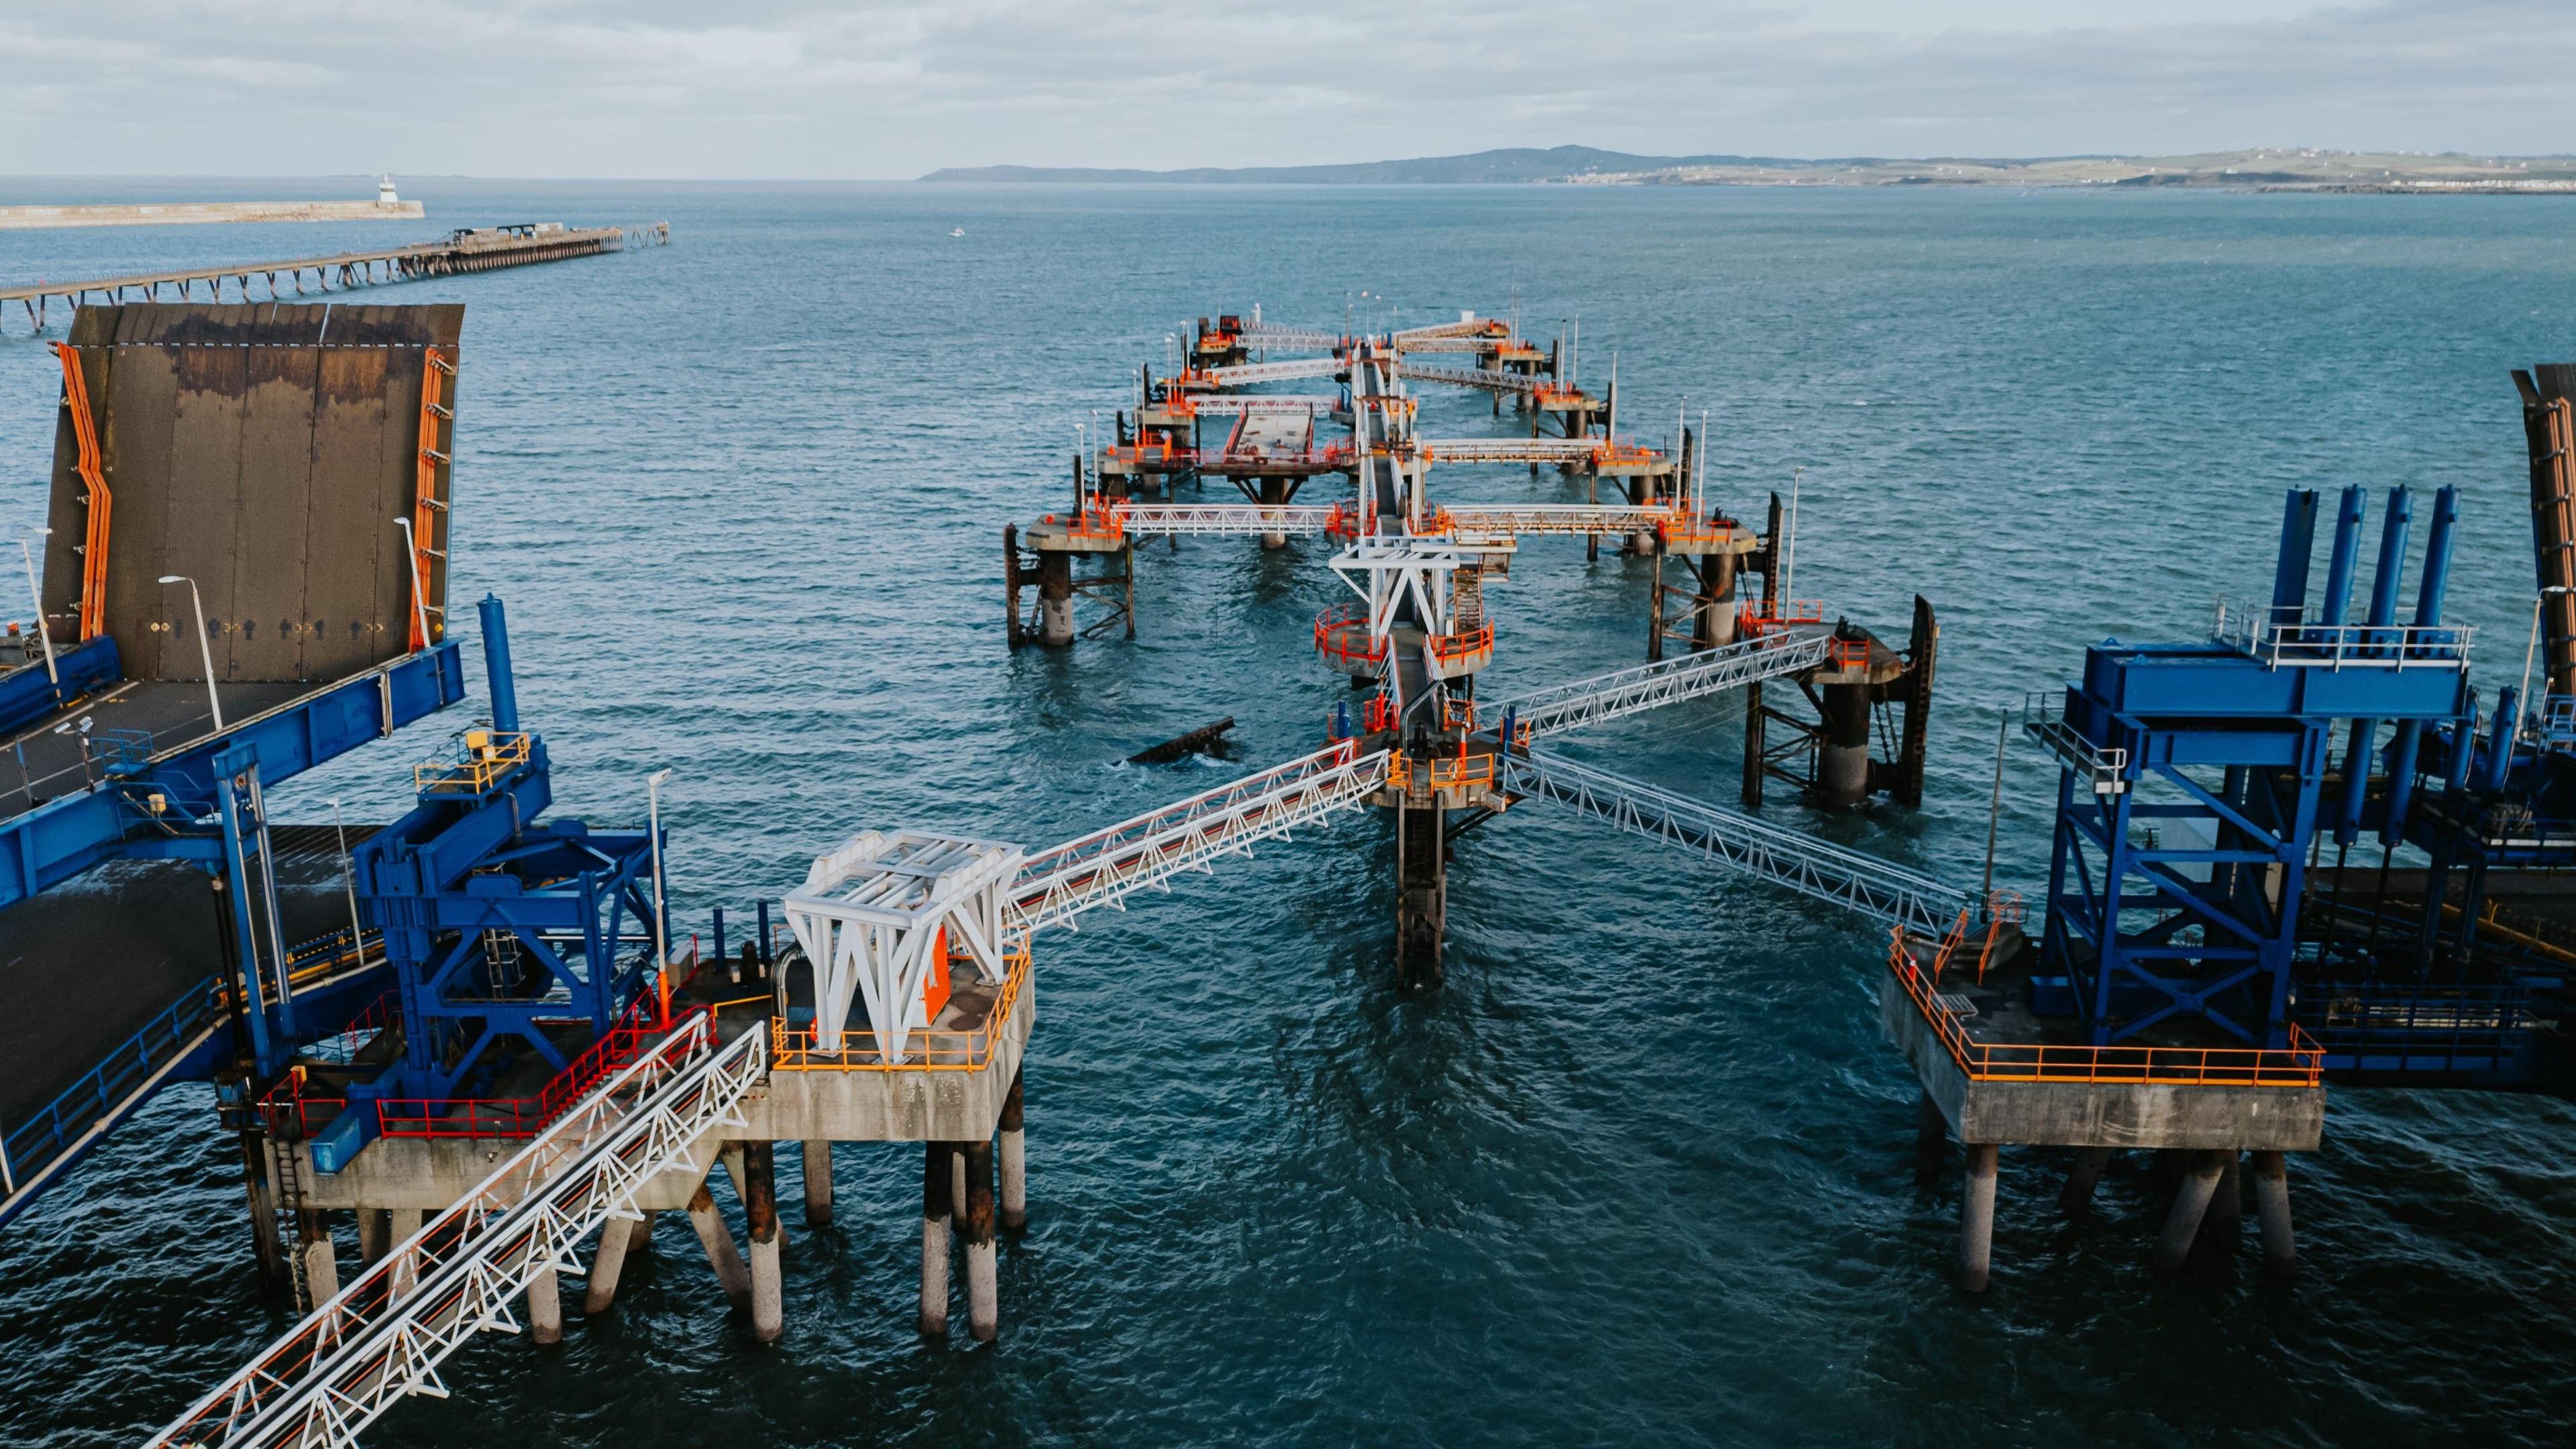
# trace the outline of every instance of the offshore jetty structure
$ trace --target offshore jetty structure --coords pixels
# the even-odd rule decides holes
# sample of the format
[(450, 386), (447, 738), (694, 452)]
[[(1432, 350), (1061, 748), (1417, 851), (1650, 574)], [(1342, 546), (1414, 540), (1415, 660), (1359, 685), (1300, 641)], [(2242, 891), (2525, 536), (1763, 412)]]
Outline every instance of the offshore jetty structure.
[[(1227, 361), (1224, 329), (1201, 329), (1192, 385), (1147, 377), (1137, 429), (1076, 474), (1074, 508), (1027, 529), (1041, 645), (1080, 634), (1048, 555), (1110, 557), (1158, 534), (1325, 539), (1356, 601), (1317, 620), (1318, 655), (1367, 695), (1333, 705), (1321, 749), (1050, 848), (919, 829), (867, 829), (826, 850), (730, 952), (721, 910), (685, 949), (671, 926), (657, 809), (640, 832), (553, 817), (546, 741), (520, 718), (502, 604), (477, 610), (490, 711), (413, 769), (414, 809), (348, 839), (268, 819), (268, 786), (463, 698), (463, 661), (444, 608), (461, 308), (125, 306), (83, 309), (64, 357), (52, 520), (37, 625), (0, 681), (25, 805), (0, 822), (0, 933), (75, 930), (193, 896), (208, 944), (197, 975), (119, 984), (121, 1006), (177, 1001), (137, 1027), (63, 985), (69, 952), (11, 954), (20, 1000), (49, 1001), (48, 1106), (0, 1117), (12, 1214), (168, 1081), (214, 1078), (222, 1131), (240, 1144), (258, 1261), (305, 1312), (288, 1334), (154, 1436), (162, 1445), (345, 1445), (408, 1393), (447, 1394), (440, 1363), (480, 1331), (562, 1335), (566, 1276), (598, 1315), (662, 1211), (685, 1212), (724, 1293), (763, 1340), (784, 1334), (777, 1145), (801, 1144), (808, 1223), (829, 1220), (834, 1142), (922, 1145), (921, 1329), (946, 1334), (959, 1237), (970, 1333), (998, 1335), (997, 1242), (1028, 1213), (1021, 1065), (1034, 1021), (1033, 947), (1044, 931), (1307, 827), (1373, 807), (1394, 812), (1398, 978), (1437, 982), (1448, 849), (1473, 823), (1538, 800), (1568, 807), (1846, 911), (1887, 937), (1881, 1013), (1923, 1083), (1920, 1161), (1963, 1142), (1961, 1284), (1986, 1287), (2000, 1148), (2069, 1148), (2066, 1202), (2080, 1210), (2110, 1151), (2157, 1148), (2175, 1170), (2158, 1262), (2227, 1246), (2251, 1175), (2270, 1264), (2292, 1260), (2284, 1154), (2317, 1146), (2330, 1081), (2567, 1091), (2548, 872), (2576, 852), (2576, 605), (2549, 614), (2543, 704), (2504, 688), (2481, 726), (2464, 629), (2442, 618), (2457, 494), (2435, 496), (2411, 615), (2400, 617), (2414, 498), (2391, 492), (2360, 617), (2367, 494), (2337, 500), (2322, 592), (2309, 586), (2321, 501), (2293, 491), (2268, 603), (2219, 609), (2207, 639), (2091, 648), (2081, 678), (2025, 707), (2023, 731), (2062, 761), (2052, 870), (2034, 937), (2017, 902), (1549, 752), (1555, 734), (1667, 703), (1765, 685), (1812, 700), (1803, 762), (1765, 749), (1748, 707), (1746, 795), (1785, 777), (1822, 808), (1920, 790), (1921, 748), (1839, 736), (1846, 712), (1900, 711), (1918, 741), (1937, 633), (1924, 604), (1906, 651), (1790, 598), (1795, 510), (1756, 535), (1707, 503), (1697, 434), (1667, 460), (1617, 438), (1613, 391), (1546, 442), (1420, 438), (1406, 387), (1438, 342), (1535, 354), (1494, 323), (1309, 341), (1316, 359)], [(1579, 536), (1690, 569), (1677, 609), (1657, 599), (1647, 662), (1497, 702), (1475, 696), (1498, 631), (1485, 601), (1522, 539)], [(1348, 498), (1215, 504), (1153, 502), (1113, 478), (1228, 476), (1228, 447), (1172, 469), (1181, 401), (1213, 418), (1303, 411)], [(2575, 367), (2524, 375), (2543, 613), (2576, 591)], [(1626, 502), (1435, 502), (1434, 466), (1537, 459), (1582, 481), (1601, 462), (1634, 464)], [(345, 1283), (329, 1227), (352, 1216), (362, 1260)], [(1285, 404), (1253, 387), (1324, 377), (1338, 389)], [(1252, 325), (1229, 345), (1288, 351), (1302, 334)], [(253, 524), (242, 546), (202, 520), (238, 507)], [(1520, 384), (1572, 390), (1530, 356)], [(1764, 578), (1760, 602), (1731, 597), (1740, 572)]]
[(423, 218), (422, 202), (401, 200), (390, 174), (381, 178), (373, 201), (194, 202), (0, 205), (0, 230), (87, 228), (146, 225), (231, 223), (299, 223)]
[(68, 315), (87, 304), (161, 300), (166, 290), (185, 302), (203, 292), (209, 302), (224, 302), (227, 282), (239, 304), (307, 297), (306, 275), (312, 275), (311, 296), (368, 285), (479, 272), (621, 251), (630, 244), (667, 245), (669, 225), (662, 221), (634, 227), (573, 228), (554, 221), (457, 229), (443, 240), (318, 257), (222, 265), (60, 282), (44, 281), (0, 289), (0, 318), (14, 302), (35, 334), (43, 334), (55, 303)]

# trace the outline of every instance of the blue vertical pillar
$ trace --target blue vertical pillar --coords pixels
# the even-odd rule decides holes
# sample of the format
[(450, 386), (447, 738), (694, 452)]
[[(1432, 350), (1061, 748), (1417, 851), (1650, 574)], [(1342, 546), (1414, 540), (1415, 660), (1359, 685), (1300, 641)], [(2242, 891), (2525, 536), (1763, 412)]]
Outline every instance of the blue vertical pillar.
[(2272, 601), (2272, 621), (2275, 626), (2292, 625), (2302, 622), (2309, 579), (2319, 495), (2312, 489), (2293, 489), (2287, 493)]
[(2357, 484), (2344, 490), (2340, 501), (2336, 533), (2331, 553), (2324, 597), (2317, 622), (2329, 630), (2344, 624), (2349, 613), (2360, 538), (2366, 507), (2366, 490)]
[(478, 605), (494, 729), (499, 732), (514, 733), (520, 729), (515, 697), (515, 683), (508, 642), (504, 606), (496, 596), (487, 593)]
[[(2442, 620), (2458, 504), (2457, 487), (2446, 486), (2437, 491), (2428, 536), (2425, 561), (2413, 623), (2417, 632), (2405, 647), (2426, 650)], [(2414, 790), (2422, 722), (2409, 719), (2399, 725), (2389, 756), (2390, 791), (2379, 831), (2383, 846), (2393, 847), (2403, 839)]]

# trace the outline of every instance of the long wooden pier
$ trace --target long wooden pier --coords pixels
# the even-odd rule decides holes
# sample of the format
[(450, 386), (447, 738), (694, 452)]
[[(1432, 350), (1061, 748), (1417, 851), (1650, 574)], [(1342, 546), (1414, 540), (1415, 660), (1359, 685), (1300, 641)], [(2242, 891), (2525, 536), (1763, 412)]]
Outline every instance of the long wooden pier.
[[(175, 300), (194, 300), (199, 284), (206, 288), (206, 301), (225, 302), (224, 283), (233, 283), (239, 302), (270, 300), (321, 293), (367, 285), (504, 268), (619, 251), (629, 244), (667, 244), (668, 223), (658, 222), (636, 227), (568, 228), (559, 223), (533, 223), (459, 230), (442, 240), (379, 250), (272, 262), (234, 263), (200, 268), (0, 288), (0, 317), (14, 301), (39, 335), (48, 325), (51, 305), (59, 301), (67, 314), (88, 302), (165, 301), (164, 288), (176, 288)], [(265, 281), (265, 296), (254, 294), (253, 278)]]

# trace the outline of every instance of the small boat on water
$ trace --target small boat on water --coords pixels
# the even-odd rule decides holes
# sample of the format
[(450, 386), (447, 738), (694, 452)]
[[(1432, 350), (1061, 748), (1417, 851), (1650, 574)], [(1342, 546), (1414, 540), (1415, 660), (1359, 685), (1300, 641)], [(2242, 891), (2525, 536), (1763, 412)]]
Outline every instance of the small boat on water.
[(953, 229), (949, 234), (952, 238), (963, 238), (966, 234), (962, 227)]

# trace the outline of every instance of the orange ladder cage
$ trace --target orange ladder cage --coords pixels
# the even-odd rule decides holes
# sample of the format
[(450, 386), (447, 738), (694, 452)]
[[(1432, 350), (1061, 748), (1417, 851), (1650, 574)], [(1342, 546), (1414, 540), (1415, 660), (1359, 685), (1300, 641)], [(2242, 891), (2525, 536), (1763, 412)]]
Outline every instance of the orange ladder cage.
[[(104, 478), (95, 422), (78, 356), (71, 344), (52, 344), (64, 372), (63, 405), (71, 417), (77, 446), (76, 470), (86, 489), (87, 518), (84, 538), (79, 640), (84, 643), (104, 632), (104, 608), (113, 498)], [(40, 618), (36, 626), (41, 630), (47, 627)]]

